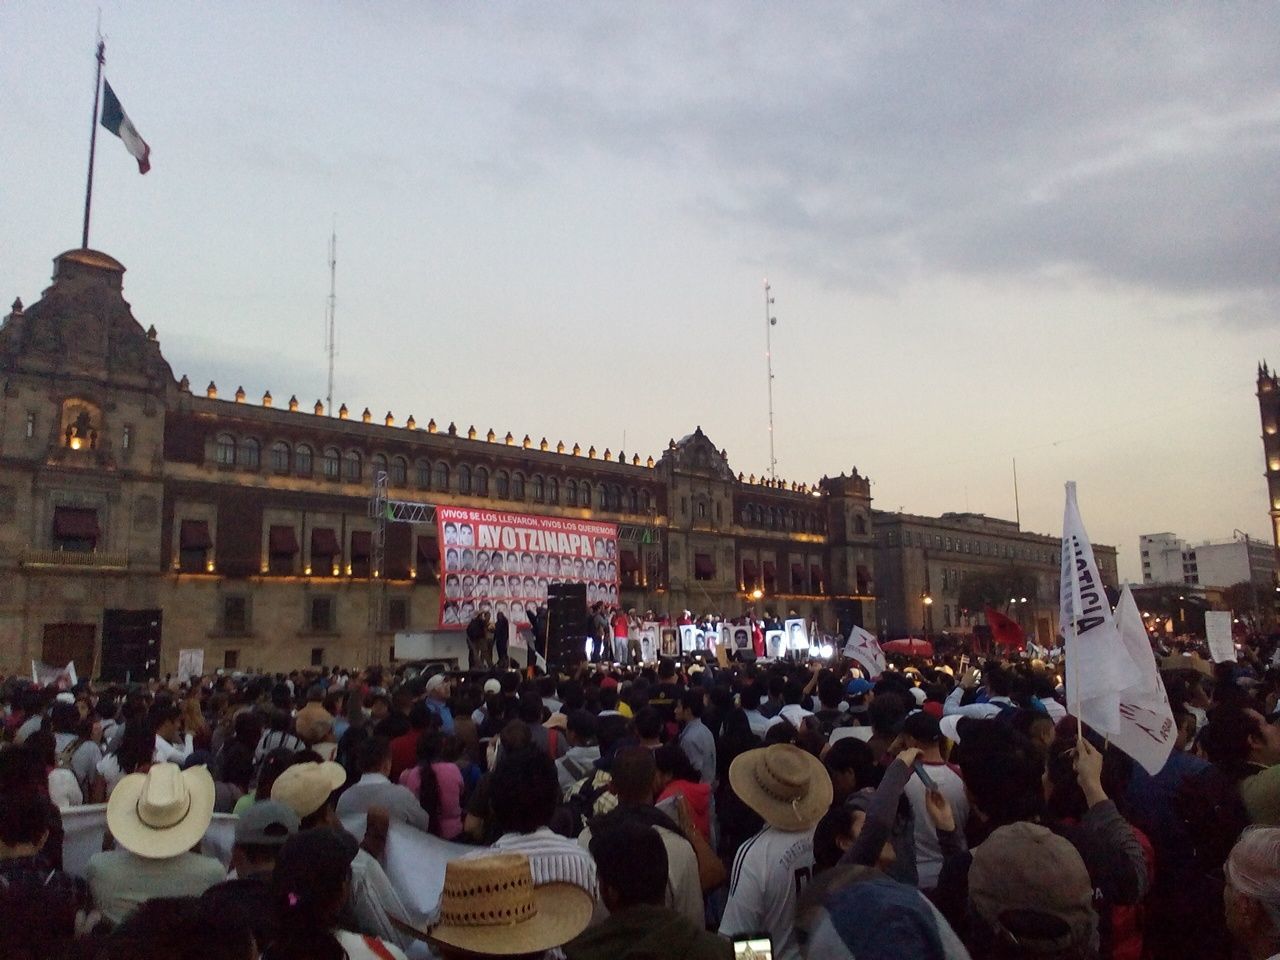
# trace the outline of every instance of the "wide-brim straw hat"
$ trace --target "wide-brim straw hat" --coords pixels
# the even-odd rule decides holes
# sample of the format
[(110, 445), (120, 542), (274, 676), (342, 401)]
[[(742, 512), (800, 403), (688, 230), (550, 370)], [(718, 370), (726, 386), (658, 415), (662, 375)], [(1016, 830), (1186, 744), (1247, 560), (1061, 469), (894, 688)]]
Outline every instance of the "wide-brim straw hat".
[(829, 774), (823, 764), (811, 754), (790, 744), (775, 744), (743, 753), (732, 762), (729, 773), (730, 784), (735, 793), (770, 825), (783, 831), (798, 831), (812, 828), (829, 809), (833, 798), (833, 789)]
[(196, 766), (184, 771), (173, 763), (152, 764), (147, 773), (133, 773), (122, 778), (109, 797), (106, 816), (108, 829), (121, 847), (141, 857), (152, 859), (168, 859), (189, 850), (202, 839), (211, 821), (215, 799), (214, 780), (205, 766)]
[(313, 762), (294, 763), (283, 771), (273, 784), (270, 799), (281, 802), (292, 809), (301, 818), (307, 817), (322, 807), (332, 793), (345, 784), (347, 777), (345, 768), (333, 761)]
[(320, 704), (309, 703), (295, 716), (295, 730), (299, 738), (308, 744), (314, 744), (324, 740), (332, 732), (334, 724), (334, 716)]
[(578, 885), (566, 883), (534, 885), (528, 858), (522, 854), (496, 854), (492, 856), (450, 861), (446, 868), (438, 922), (427, 934), (429, 940), (470, 952), (491, 955), (514, 955), (542, 952), (562, 945), (579, 935), (589, 924), (594, 905), (592, 895)]

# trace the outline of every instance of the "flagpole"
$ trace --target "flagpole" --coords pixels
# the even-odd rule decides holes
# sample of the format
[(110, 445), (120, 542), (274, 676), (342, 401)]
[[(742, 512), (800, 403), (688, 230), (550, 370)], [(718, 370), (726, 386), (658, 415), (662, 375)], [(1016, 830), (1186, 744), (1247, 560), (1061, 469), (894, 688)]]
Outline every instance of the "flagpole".
[(91, 121), (91, 139), (87, 179), (82, 236), (82, 249), (88, 249), (92, 190), (96, 144), (96, 133), (98, 124), (99, 108), (105, 45), (101, 37), (97, 43), (96, 62), (95, 96)]

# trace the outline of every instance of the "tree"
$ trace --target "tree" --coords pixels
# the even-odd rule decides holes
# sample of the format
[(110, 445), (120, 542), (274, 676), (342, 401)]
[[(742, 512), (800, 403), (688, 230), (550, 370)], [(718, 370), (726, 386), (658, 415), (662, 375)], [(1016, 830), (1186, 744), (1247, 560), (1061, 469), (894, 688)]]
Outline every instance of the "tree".
[(1009, 610), (1011, 600), (1019, 600), (1024, 597), (1032, 599), (1038, 596), (1038, 581), (1034, 574), (1026, 568), (1017, 565), (996, 570), (970, 574), (963, 578), (958, 594), (958, 606), (972, 616), (981, 613), (987, 605), (1004, 613)]
[(1225, 606), (1252, 632), (1260, 629), (1259, 616), (1258, 592), (1254, 583), (1246, 580), (1233, 584), (1222, 591), (1222, 599)]

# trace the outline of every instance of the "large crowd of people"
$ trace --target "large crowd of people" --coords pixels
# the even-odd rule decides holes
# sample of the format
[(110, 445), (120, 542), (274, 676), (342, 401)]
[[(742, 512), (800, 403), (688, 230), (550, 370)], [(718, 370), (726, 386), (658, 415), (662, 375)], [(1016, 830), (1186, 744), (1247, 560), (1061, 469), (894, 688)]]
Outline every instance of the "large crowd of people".
[[(875, 678), (843, 658), (718, 663), (712, 658), (664, 658), (652, 663), (590, 663), (538, 676), (513, 663), (469, 671), (303, 670), (276, 676), (224, 674), (127, 686), (82, 682), (62, 690), (11, 677), (0, 686), (0, 958), (253, 958), (550, 957), (586, 960), (728, 957), (1121, 960), (1242, 957), (1267, 960), (1280, 956), (1280, 676), (1263, 641), (1226, 665), (1176, 653), (1159, 661), (1179, 736), (1167, 763), (1154, 776), (1066, 713), (1057, 667), (1017, 655), (896, 661)], [(429, 916), (413, 916), (414, 891), (396, 887), (387, 865), (389, 835), (420, 830), (440, 853), (441, 893)], [(82, 868), (63, 863), (67, 817), (105, 803), (103, 843)], [(218, 814), (233, 815), (234, 844), (221, 856), (207, 836)]]

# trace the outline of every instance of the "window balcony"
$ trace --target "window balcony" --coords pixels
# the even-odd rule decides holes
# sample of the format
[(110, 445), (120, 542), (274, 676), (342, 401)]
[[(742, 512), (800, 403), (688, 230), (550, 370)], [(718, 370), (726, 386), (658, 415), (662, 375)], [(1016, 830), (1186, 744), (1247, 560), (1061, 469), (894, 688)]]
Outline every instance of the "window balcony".
[(86, 551), (47, 549), (25, 549), (20, 555), (20, 562), (23, 567), (46, 568), (87, 568), (101, 570), (123, 570), (129, 568), (128, 554), (92, 550)]

